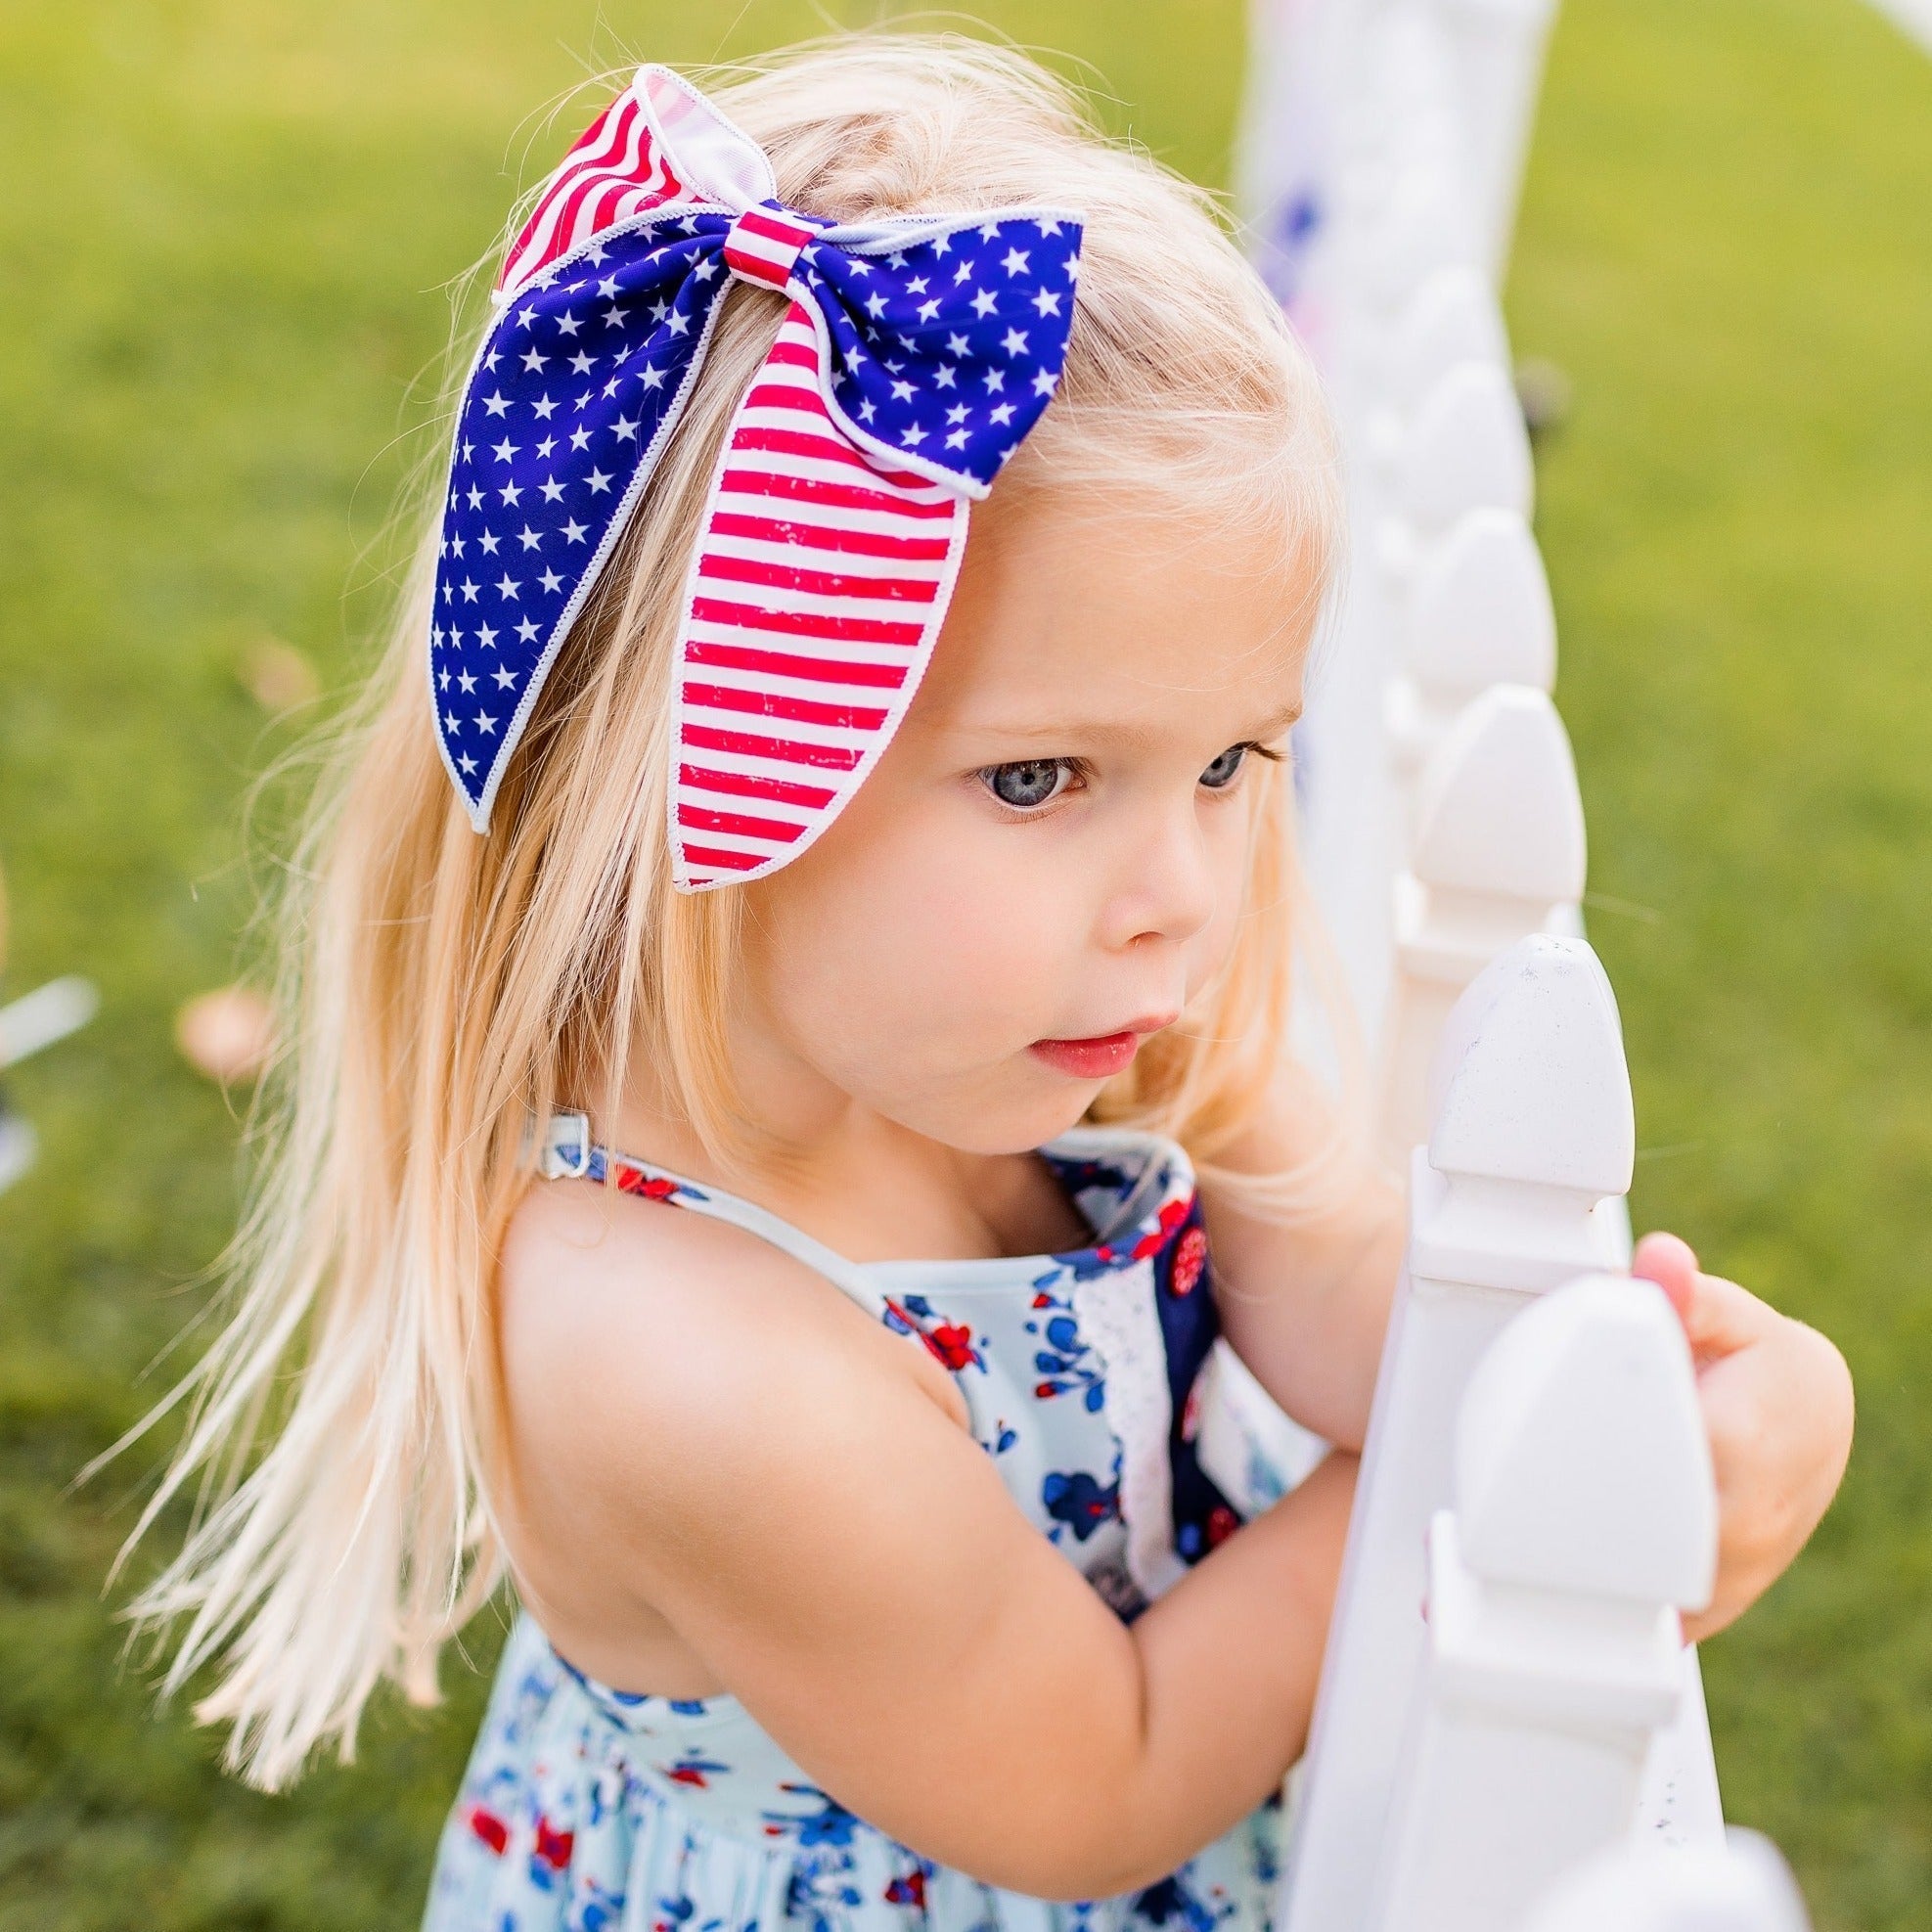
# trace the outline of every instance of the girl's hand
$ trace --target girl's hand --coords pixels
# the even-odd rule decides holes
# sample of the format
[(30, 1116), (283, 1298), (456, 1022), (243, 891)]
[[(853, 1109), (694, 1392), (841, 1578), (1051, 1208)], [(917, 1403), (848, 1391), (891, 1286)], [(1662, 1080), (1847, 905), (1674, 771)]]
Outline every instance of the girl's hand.
[(1700, 1273), (1690, 1246), (1672, 1234), (1645, 1235), (1633, 1256), (1632, 1273), (1661, 1285), (1678, 1311), (1690, 1344), (1716, 1474), (1720, 1518), (1718, 1577), (1710, 1606), (1684, 1619), (1686, 1641), (1710, 1635), (1739, 1616), (1791, 1563), (1827, 1508), (1846, 1467), (1853, 1434), (1854, 1396), (1849, 1370), (1837, 1348), (1820, 1332), (1782, 1315), (1732, 1281)]

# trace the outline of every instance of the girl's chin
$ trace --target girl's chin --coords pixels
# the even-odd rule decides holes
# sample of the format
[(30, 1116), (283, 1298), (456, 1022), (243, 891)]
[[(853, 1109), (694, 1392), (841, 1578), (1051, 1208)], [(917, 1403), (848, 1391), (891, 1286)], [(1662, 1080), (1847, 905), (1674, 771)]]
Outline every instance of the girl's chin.
[(941, 1109), (923, 1107), (894, 1112), (900, 1124), (966, 1154), (999, 1156), (1030, 1153), (1081, 1123), (1099, 1089), (1098, 1081), (1079, 1082), (1036, 1069), (1028, 1056), (1029, 1077), (1022, 1082), (1003, 1081), (996, 1087), (976, 1083), (969, 1103)]

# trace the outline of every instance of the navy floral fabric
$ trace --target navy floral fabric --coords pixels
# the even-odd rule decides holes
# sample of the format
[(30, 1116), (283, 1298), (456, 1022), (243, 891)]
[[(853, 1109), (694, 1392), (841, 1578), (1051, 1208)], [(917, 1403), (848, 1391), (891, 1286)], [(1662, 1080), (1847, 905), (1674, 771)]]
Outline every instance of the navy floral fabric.
[[(613, 1690), (573, 1668), (525, 1613), (512, 1634), (464, 1782), (441, 1838), (424, 1932), (1000, 1932), (1265, 1931), (1272, 1908), (1281, 1811), (1273, 1801), (1168, 1877), (1125, 1898), (1055, 1905), (991, 1888), (898, 1845), (818, 1788), (730, 1693), (691, 1700)], [(1095, 1233), (1091, 1245), (1063, 1254), (965, 1262), (843, 1263), (745, 1203), (599, 1150), (594, 1164), (628, 1192), (738, 1222), (795, 1249), (891, 1327), (919, 1337), (962, 1388), (974, 1433), (1019, 1506), (1123, 1617), (1130, 1618), (1238, 1524), (1194, 1456), (1195, 1385), (1217, 1332), (1205, 1236), (1191, 1168), (1178, 1146), (1153, 1137), (1080, 1129), (1042, 1150)]]

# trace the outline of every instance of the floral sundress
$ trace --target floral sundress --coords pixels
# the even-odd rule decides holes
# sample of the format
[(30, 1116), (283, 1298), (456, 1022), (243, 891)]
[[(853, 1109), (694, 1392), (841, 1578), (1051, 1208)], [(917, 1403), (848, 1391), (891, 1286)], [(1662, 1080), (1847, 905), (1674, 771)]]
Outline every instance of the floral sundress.
[[(1052, 1904), (989, 1886), (901, 1846), (819, 1789), (730, 1693), (687, 1700), (614, 1690), (571, 1666), (525, 1612), (511, 1635), (463, 1783), (440, 1839), (424, 1932), (1265, 1932), (1271, 1912), (1281, 1824), (1275, 1799), (1167, 1877), (1123, 1898)], [(1128, 1620), (1239, 1523), (1194, 1455), (1198, 1382), (1218, 1328), (1194, 1175), (1178, 1146), (1153, 1136), (1081, 1128), (1041, 1150), (1093, 1232), (1092, 1244), (1067, 1253), (985, 1260), (851, 1263), (758, 1206), (593, 1146), (582, 1115), (559, 1114), (547, 1134), (545, 1173), (614, 1178), (623, 1191), (741, 1226), (801, 1259), (892, 1328), (920, 1337), (963, 1391), (972, 1429), (1019, 1508)]]

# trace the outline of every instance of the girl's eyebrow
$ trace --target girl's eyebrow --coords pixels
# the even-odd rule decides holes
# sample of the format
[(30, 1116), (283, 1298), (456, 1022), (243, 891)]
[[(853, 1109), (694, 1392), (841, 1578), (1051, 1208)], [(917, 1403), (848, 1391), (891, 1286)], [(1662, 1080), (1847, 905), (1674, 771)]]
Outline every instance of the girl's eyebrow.
[(1254, 735), (1257, 740), (1264, 742), (1288, 730), (1300, 720), (1305, 708), (1305, 701), (1298, 697), (1295, 701), (1280, 708), (1269, 717)]

